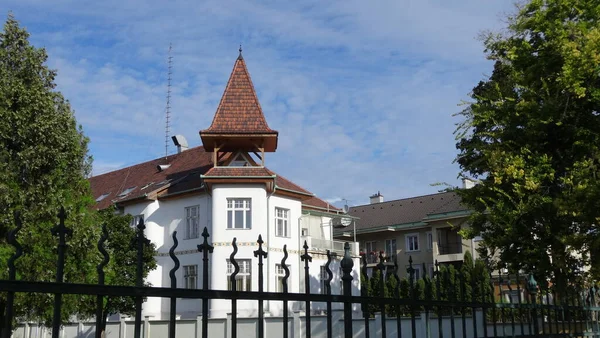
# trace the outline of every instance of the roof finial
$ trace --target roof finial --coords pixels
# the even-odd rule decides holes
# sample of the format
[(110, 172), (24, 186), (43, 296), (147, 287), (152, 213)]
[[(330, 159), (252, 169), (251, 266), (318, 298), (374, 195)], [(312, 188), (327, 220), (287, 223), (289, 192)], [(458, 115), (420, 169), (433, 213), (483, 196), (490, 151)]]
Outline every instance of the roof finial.
[(239, 54), (238, 59), (243, 59), (242, 54), (242, 45), (240, 44), (239, 50)]

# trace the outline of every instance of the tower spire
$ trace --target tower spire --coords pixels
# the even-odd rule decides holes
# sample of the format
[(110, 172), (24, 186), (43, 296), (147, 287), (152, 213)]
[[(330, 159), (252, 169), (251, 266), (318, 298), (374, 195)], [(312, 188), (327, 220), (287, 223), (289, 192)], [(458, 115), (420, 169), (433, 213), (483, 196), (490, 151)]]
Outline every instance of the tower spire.
[(243, 59), (242, 52), (242, 46), (240, 43), (239, 52), (238, 60), (242, 60)]
[(168, 57), (168, 77), (166, 103), (166, 112), (165, 135), (165, 159), (167, 159), (168, 155), (169, 136), (170, 128), (170, 112), (171, 90), (172, 68), (172, 46), (171, 42), (169, 46)]

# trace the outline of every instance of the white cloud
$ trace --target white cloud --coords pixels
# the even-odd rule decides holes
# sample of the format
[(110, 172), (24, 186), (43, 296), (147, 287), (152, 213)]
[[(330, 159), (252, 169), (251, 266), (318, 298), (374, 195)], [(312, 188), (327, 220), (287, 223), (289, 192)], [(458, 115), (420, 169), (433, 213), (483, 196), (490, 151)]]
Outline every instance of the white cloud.
[(209, 126), (236, 56), (238, 43), (243, 43), (245, 57), (270, 127), (280, 131), (279, 152), (267, 156), (267, 163), (271, 168), (321, 196), (342, 196), (358, 204), (368, 202), (368, 196), (379, 190), (389, 199), (437, 191), (430, 183), (446, 181), (456, 184), (457, 166), (451, 163), (455, 155), (453, 132), (456, 121), (451, 115), (460, 109), (457, 105), (490, 67), (481, 54), (482, 47), (475, 38), (481, 29), (501, 27), (498, 13), (512, 8), (504, 1), (381, 1), (374, 3), (351, 1), (281, 3), (277, 2), (215, 1), (187, 4), (169, 2), (117, 1), (82, 3), (74, 1), (9, 0), (7, 6), (31, 33), (34, 44), (48, 47), (50, 65), (59, 70), (58, 87), (71, 102), (91, 141), (90, 147), (96, 160), (95, 168), (114, 168), (161, 156), (164, 150), (164, 119), (166, 84), (166, 52), (170, 41), (174, 47), (174, 67), (172, 97), (172, 132), (185, 135), (191, 146), (201, 144), (197, 132)]

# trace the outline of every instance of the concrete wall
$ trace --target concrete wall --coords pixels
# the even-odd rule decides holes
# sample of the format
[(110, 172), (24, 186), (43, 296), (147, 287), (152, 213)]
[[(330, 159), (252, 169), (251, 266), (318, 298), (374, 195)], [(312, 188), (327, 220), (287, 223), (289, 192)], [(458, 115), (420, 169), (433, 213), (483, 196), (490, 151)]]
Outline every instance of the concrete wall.
[[(416, 337), (438, 337), (439, 322), (437, 317), (420, 313), (414, 319)], [(95, 322), (79, 322), (65, 325), (61, 330), (61, 338), (93, 338), (95, 333)], [(163, 338), (168, 336), (168, 330), (169, 322), (165, 320), (153, 320), (146, 318), (143, 323), (142, 332), (142, 338)], [(176, 320), (176, 337), (201, 337), (202, 318), (198, 317), (194, 319)], [(134, 324), (133, 320), (122, 320), (117, 322), (111, 322), (107, 323), (106, 338), (133, 338)], [(231, 318), (228, 314), (227, 318), (208, 320), (208, 337), (215, 338), (226, 338), (231, 337)], [(16, 329), (12, 338), (50, 338), (50, 329), (41, 327), (36, 324), (21, 324)], [(306, 319), (302, 312), (292, 311), (288, 320), (288, 333), (290, 338), (306, 337)], [(238, 318), (237, 325), (238, 336), (249, 338), (258, 336), (258, 318)], [(283, 317), (264, 317), (265, 337), (282, 337)], [(327, 337), (327, 316), (311, 316), (311, 335), (316, 338)], [(472, 317), (467, 316), (465, 323), (465, 337), (484, 337), (484, 328), (482, 312), (477, 312), (477, 334), (475, 334)], [(331, 315), (332, 321), (332, 337), (342, 337), (344, 333), (344, 319), (342, 310), (334, 310)], [(355, 317), (352, 321), (353, 337), (358, 338), (365, 337), (365, 320), (360, 317), (360, 313), (354, 312)], [(382, 337), (381, 323), (383, 319), (377, 314), (374, 318), (369, 319), (369, 329), (370, 337)], [(413, 318), (403, 316), (400, 320), (401, 328), (401, 337), (412, 337)], [(386, 337), (397, 337), (397, 318), (387, 318), (386, 323)], [(510, 323), (505, 324), (497, 323), (496, 330), (498, 337), (507, 336), (513, 336), (512, 327)], [(462, 319), (459, 315), (454, 320), (454, 331), (456, 337), (463, 337), (463, 326)], [(451, 335), (451, 318), (442, 316), (442, 330), (445, 337)], [(529, 334), (527, 323), (522, 333), (519, 325), (515, 325), (515, 335)], [(494, 337), (494, 326), (488, 323), (485, 327), (487, 331), (487, 337)]]

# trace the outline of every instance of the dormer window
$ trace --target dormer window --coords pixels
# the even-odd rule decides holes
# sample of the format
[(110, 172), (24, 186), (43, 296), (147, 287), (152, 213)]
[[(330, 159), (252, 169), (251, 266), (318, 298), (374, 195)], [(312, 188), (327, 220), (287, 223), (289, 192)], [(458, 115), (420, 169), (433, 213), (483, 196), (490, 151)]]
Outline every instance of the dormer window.
[(247, 159), (246, 158), (242, 153), (240, 153), (235, 156), (235, 158), (230, 162), (229, 166), (234, 167), (244, 167), (251, 166)]

